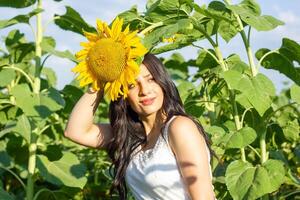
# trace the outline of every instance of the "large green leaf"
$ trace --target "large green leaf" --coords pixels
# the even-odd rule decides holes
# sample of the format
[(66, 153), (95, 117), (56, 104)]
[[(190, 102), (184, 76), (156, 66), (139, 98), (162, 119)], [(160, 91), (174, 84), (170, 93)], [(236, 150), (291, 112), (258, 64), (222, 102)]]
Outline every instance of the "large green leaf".
[(181, 20), (177, 20), (175, 23), (167, 25), (162, 26), (157, 28), (153, 31), (145, 36), (144, 41), (143, 39), (144, 44), (147, 49), (151, 49), (161, 41), (164, 39), (162, 38), (167, 38), (171, 37), (177, 33), (181, 30), (189, 28), (192, 26), (190, 20), (186, 19), (179, 19)]
[(14, 97), (15, 95), (17, 106), (21, 108), (28, 116), (39, 116), (43, 118), (45, 118), (51, 114), (51, 113), (60, 109), (64, 107), (64, 101), (61, 96), (55, 89), (51, 88), (45, 92), (44, 93), (36, 94), (32, 93), (29, 88), (28, 85), (24, 84), (20, 84), (12, 88), (12, 93)]
[(214, 1), (210, 2), (207, 8), (198, 6), (197, 4), (193, 4), (194, 9), (205, 16), (210, 18), (214, 20), (216, 25), (218, 26), (218, 32), (224, 40), (228, 42), (229, 41), (238, 33), (238, 23), (237, 23), (235, 18), (230, 10), (226, 7), (224, 3), (219, 1)]
[(236, 132), (231, 133), (229, 137), (228, 136), (228, 141), (226, 145), (227, 148), (241, 148), (245, 147), (253, 142), (256, 138), (256, 134), (255, 130), (250, 127), (243, 127), (243, 128), (239, 130)]
[(55, 40), (51, 37), (44, 37), (41, 43), (41, 46), (42, 50), (53, 55), (63, 58), (67, 58), (71, 60), (72, 61), (76, 62), (76, 59), (74, 55), (69, 51), (68, 50), (62, 51), (55, 50)]
[(284, 181), (285, 173), (284, 167), (282, 162), (277, 160), (269, 160), (265, 162), (262, 166), (257, 166), (253, 167), (250, 163), (246, 162), (239, 161), (237, 160), (230, 163), (226, 171), (225, 179), (227, 187), (230, 193), (234, 200), (241, 200), (239, 199), (248, 200), (254, 200), (264, 195), (272, 192), (277, 190)]
[(253, 0), (244, 0), (244, 1), (237, 5), (232, 5), (226, 6), (235, 13), (239, 15), (243, 21), (256, 29), (256, 30), (261, 31), (268, 31), (273, 29), (280, 25), (281, 25), (285, 24), (283, 22), (271, 16), (267, 15), (260, 16), (260, 9), (258, 4)]
[(0, 2), (0, 6), (3, 7), (7, 7), (20, 8), (24, 8), (32, 5), (35, 4), (36, 0), (19, 0), (15, 1), (9, 0), (1, 0)]
[(43, 11), (42, 9), (35, 9), (29, 13), (25, 15), (18, 15), (10, 19), (6, 20), (0, 20), (0, 29), (1, 29), (20, 23), (24, 23), (29, 24), (29, 22), (30, 18)]
[(243, 75), (239, 72), (234, 70), (229, 70), (225, 72), (224, 71), (223, 76), (226, 82), (230, 87), (231, 89), (235, 89), (239, 91), (243, 94), (243, 98), (247, 98), (247, 99), (252, 106), (256, 109), (261, 116), (263, 116), (263, 115), (267, 109), (271, 106), (272, 101), (271, 97), (275, 96), (275, 88), (271, 80), (269, 80), (266, 76), (262, 74), (258, 74), (254, 77), (250, 77)]
[(37, 167), (39, 171), (43, 178), (52, 183), (59, 186), (64, 185), (71, 187), (76, 187), (83, 188), (87, 182), (87, 178), (85, 176), (86, 171), (86, 167), (82, 164), (80, 162), (77, 157), (73, 154), (69, 152), (65, 152), (61, 158), (61, 159), (52, 162), (48, 160), (47, 156), (39, 155), (37, 157)]
[(148, 21), (157, 22), (158, 22), (174, 18), (178, 19), (184, 17), (184, 18), (188, 16), (188, 14), (190, 14), (192, 10), (192, 7), (188, 4), (190, 3), (181, 2), (184, 4), (181, 4), (180, 0), (150, 0), (147, 2), (146, 9), (145, 17)]
[(90, 25), (84, 21), (84, 20), (79, 13), (72, 8), (68, 6), (66, 6), (67, 11), (66, 12), (64, 15), (54, 15), (58, 18), (56, 19), (55, 20), (55, 24), (59, 26), (61, 28), (65, 30), (68, 30), (83, 35), (83, 30), (85, 31), (92, 32), (96, 32), (95, 28)]
[(268, 49), (263, 48), (258, 50), (255, 55), (258, 60), (262, 59), (261, 64), (264, 67), (268, 69), (272, 69), (276, 70), (285, 75), (295, 82), (296, 84), (300, 85), (300, 70), (297, 66), (295, 62), (298, 62), (298, 66), (300, 63), (300, 45), (296, 42), (287, 38), (283, 38), (282, 42), (282, 46), (277, 50), (272, 52)]
[(291, 99), (298, 103), (299, 105), (300, 103), (300, 86), (299, 86), (295, 84), (290, 88), (290, 91)]
[(14, 70), (12, 69), (4, 69), (0, 71), (0, 87), (4, 87), (10, 84), (12, 80), (14, 80), (16, 76), (16, 74)]

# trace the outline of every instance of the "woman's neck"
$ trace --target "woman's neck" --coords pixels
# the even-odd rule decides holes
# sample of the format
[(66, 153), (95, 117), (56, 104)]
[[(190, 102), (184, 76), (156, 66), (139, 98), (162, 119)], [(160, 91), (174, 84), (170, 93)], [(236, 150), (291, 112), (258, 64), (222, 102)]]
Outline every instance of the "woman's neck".
[(162, 112), (156, 112), (151, 115), (145, 116), (140, 117), (140, 119), (144, 125), (145, 131), (147, 135), (151, 133), (151, 132), (155, 132), (155, 130), (159, 129), (163, 123), (165, 119), (165, 116), (160, 113)]

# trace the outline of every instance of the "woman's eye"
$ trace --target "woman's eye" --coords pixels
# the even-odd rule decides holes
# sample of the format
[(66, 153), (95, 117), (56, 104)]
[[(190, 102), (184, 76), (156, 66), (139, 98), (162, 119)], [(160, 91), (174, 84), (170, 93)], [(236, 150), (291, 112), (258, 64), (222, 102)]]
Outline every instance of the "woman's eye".
[(134, 88), (136, 86), (133, 84), (129, 84), (128, 87), (130, 89)]
[(154, 78), (151, 78), (147, 81), (151, 82), (155, 81)]

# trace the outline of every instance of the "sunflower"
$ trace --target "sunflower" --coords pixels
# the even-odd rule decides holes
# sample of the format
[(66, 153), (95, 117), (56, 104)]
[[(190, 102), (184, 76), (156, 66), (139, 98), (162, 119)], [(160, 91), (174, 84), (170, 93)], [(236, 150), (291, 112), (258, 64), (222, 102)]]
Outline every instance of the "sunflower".
[(104, 88), (104, 94), (108, 94), (109, 98), (113, 101), (122, 95), (126, 98), (128, 93), (128, 85), (135, 84), (135, 78), (139, 73), (139, 67), (137, 60), (143, 57), (147, 53), (147, 49), (142, 44), (137, 34), (138, 31), (131, 32), (129, 29), (129, 24), (122, 32), (123, 20), (117, 17), (112, 24), (111, 28), (104, 22), (98, 19), (97, 20), (97, 33), (84, 32), (84, 34), (88, 40), (88, 42), (83, 42), (79, 44), (84, 48), (75, 54), (75, 55), (79, 62), (72, 70), (75, 73), (79, 73), (76, 79), (79, 80), (80, 87), (83, 87), (92, 83), (92, 88), (97, 91)]

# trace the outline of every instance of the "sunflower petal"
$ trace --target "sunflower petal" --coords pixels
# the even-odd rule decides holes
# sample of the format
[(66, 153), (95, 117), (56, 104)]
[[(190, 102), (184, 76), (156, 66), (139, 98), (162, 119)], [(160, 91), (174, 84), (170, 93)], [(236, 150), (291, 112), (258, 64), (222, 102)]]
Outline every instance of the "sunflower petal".
[(95, 42), (101, 38), (97, 35), (97, 34), (84, 31), (84, 34), (87, 39), (92, 42)]

